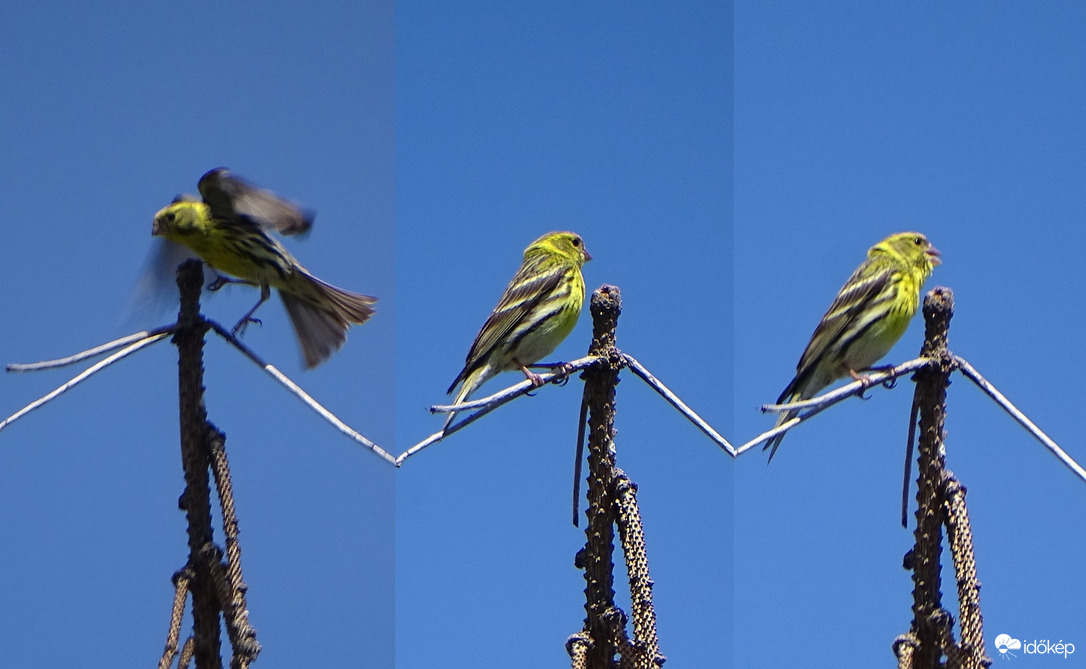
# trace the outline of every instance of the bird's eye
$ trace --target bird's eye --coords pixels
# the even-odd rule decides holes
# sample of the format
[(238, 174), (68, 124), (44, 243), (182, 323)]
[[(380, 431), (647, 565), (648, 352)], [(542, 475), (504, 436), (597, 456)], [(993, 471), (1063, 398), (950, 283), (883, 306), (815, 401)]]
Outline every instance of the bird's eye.
[(572, 241), (572, 242), (575, 247), (579, 247), (582, 245), (582, 241), (579, 237), (574, 237)]
[(915, 237), (914, 240), (914, 244), (918, 246), (922, 246), (923, 242), (923, 238), (921, 237)]
[(167, 222), (171, 222), (171, 223), (175, 220), (176, 216), (175, 212), (170, 212), (166, 214), (165, 218)]

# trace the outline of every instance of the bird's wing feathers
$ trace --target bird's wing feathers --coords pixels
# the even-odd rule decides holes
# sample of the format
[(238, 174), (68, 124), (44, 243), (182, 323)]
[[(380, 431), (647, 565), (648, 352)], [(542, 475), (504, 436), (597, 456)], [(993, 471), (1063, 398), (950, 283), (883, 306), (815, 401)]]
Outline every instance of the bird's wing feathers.
[(793, 384), (793, 388), (802, 388), (804, 384), (800, 380), (808, 376), (818, 365), (821, 358), (849, 327), (874, 299), (884, 292), (891, 280), (891, 271), (880, 271), (876, 266), (877, 261), (869, 259), (859, 266), (836, 297), (817, 327), (797, 366), (797, 375)]
[(286, 235), (308, 232), (313, 225), (313, 216), (292, 203), (277, 196), (271, 191), (257, 187), (245, 180), (234, 175), (224, 168), (217, 168), (206, 173), (199, 181), (198, 188), (213, 217), (229, 220), (239, 216), (247, 216), (263, 230), (274, 230), (281, 234)]
[(501, 342), (506, 341), (508, 337), (532, 312), (535, 307), (549, 296), (560, 286), (564, 272), (562, 268), (557, 266), (548, 271), (544, 270), (537, 262), (526, 261), (511, 281), (498, 303), (478, 334), (468, 354), (466, 364), (458, 379), (466, 378), (474, 369), (485, 362)]

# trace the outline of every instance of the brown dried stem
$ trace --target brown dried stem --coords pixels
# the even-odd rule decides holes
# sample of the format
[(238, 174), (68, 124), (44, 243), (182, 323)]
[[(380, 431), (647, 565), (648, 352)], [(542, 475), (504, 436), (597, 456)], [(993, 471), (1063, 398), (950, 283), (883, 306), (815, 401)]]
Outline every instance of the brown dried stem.
[[(934, 362), (915, 373), (914, 407), (919, 411), (918, 476), (915, 546), (906, 557), (906, 567), (913, 570), (913, 620), (909, 634), (895, 641), (894, 650), (900, 665), (924, 669), (943, 667), (943, 657), (947, 659), (947, 666), (976, 668), (989, 666), (991, 660), (985, 657), (976, 572), (963, 488), (946, 468), (945, 438), (946, 394), (950, 375), (958, 365), (947, 347), (949, 324), (953, 311), (953, 293), (947, 288), (935, 288), (924, 300), (925, 338), (921, 356)], [(942, 607), (941, 572), (942, 531), (945, 524), (950, 534), (962, 617), (962, 644), (956, 644), (953, 637), (953, 617)]]
[(158, 665), (159, 669), (167, 669), (171, 666), (173, 659), (177, 653), (184, 610), (189, 591), (189, 587), (192, 577), (192, 570), (186, 567), (174, 574), (173, 579), (175, 592), (171, 615), (170, 627), (163, 654)]
[(256, 640), (256, 630), (249, 624), (247, 605), (245, 595), (247, 587), (243, 580), (240, 560), (241, 550), (238, 538), (238, 526), (229, 467), (225, 450), (225, 435), (214, 429), (210, 439), (212, 468), (219, 496), (223, 523), (226, 563), (220, 588), (220, 596), (227, 630), (233, 650), (231, 665), (232, 669), (242, 669), (254, 661), (262, 648)]
[[(179, 396), (182, 460), (187, 485), (178, 503), (188, 518), (189, 563), (177, 579), (178, 595), (175, 599), (174, 619), (183, 584), (191, 592), (193, 605), (193, 634), (187, 651), (199, 669), (221, 669), (220, 611), (223, 615), (233, 651), (230, 665), (234, 669), (247, 668), (261, 650), (249, 621), (245, 597), (246, 588), (241, 573), (238, 528), (228, 462), (225, 451), (225, 435), (208, 421), (204, 399), (202, 355), (205, 335), (211, 325), (199, 314), (199, 299), (203, 275), (201, 263), (193, 261), (183, 264), (178, 271), (178, 283), (181, 289), (181, 307), (174, 340), (179, 350)], [(213, 473), (224, 523), (225, 551), (214, 544), (209, 470)], [(166, 654), (177, 644), (173, 621)]]
[(219, 604), (210, 570), (205, 560), (200, 559), (207, 547), (213, 545), (213, 537), (208, 469), (210, 464), (206, 410), (203, 400), (203, 376), (202, 357), (204, 337), (208, 327), (199, 313), (199, 297), (203, 277), (202, 264), (191, 260), (178, 269), (178, 284), (181, 290), (181, 305), (177, 330), (173, 339), (179, 350), (179, 401), (182, 457), (186, 486), (179, 502), (180, 508), (185, 511), (188, 522), (189, 565), (194, 572), (190, 587), (193, 602), (194, 640), (193, 656), (199, 669), (221, 668)]
[[(593, 293), (590, 304), (593, 321), (593, 341), (588, 353), (599, 360), (583, 372), (584, 386), (581, 417), (582, 423), (587, 409), (588, 473), (586, 545), (577, 555), (577, 565), (585, 570), (586, 617), (583, 632), (570, 637), (567, 647), (575, 667), (590, 669), (636, 668), (653, 669), (662, 665), (666, 658), (659, 652), (644, 537), (636, 501), (636, 488), (617, 467), (614, 439), (615, 399), (618, 374), (627, 361), (616, 347), (615, 330), (621, 309), (621, 296), (617, 287), (605, 285)], [(628, 568), (634, 613), (634, 641), (629, 640), (626, 629), (627, 616), (614, 602), (614, 545), (617, 521)]]
[(617, 650), (616, 637), (625, 638), (625, 616), (618, 612), (622, 620), (616, 630), (613, 582), (613, 563), (615, 510), (612, 484), (615, 474), (614, 423), (616, 389), (621, 358), (615, 346), (615, 329), (621, 309), (621, 295), (616, 287), (604, 286), (592, 293), (590, 308), (593, 318), (593, 340), (588, 354), (607, 360), (587, 369), (582, 375), (584, 382), (583, 401), (589, 408), (588, 419), (589, 471), (586, 546), (580, 557), (586, 580), (586, 617), (583, 629), (591, 641), (587, 651), (586, 666), (590, 669), (608, 669), (613, 667)]
[(618, 526), (630, 585), (634, 639), (628, 651), (632, 665), (638, 669), (655, 669), (663, 665), (666, 658), (660, 653), (652, 595), (653, 581), (650, 577), (644, 532), (636, 497), (637, 486), (619, 468), (615, 481), (615, 494), (618, 517)]

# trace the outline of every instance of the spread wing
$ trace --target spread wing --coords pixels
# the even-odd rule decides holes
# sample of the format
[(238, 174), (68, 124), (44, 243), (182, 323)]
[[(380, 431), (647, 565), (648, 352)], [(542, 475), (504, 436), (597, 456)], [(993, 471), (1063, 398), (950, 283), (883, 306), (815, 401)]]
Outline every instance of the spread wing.
[(265, 231), (273, 230), (283, 235), (289, 235), (308, 232), (313, 224), (312, 212), (305, 212), (296, 205), (275, 195), (272, 191), (260, 188), (233, 174), (225, 168), (217, 168), (208, 172), (199, 180), (198, 187), (204, 202), (208, 205), (213, 217), (228, 220), (241, 216), (247, 217)]

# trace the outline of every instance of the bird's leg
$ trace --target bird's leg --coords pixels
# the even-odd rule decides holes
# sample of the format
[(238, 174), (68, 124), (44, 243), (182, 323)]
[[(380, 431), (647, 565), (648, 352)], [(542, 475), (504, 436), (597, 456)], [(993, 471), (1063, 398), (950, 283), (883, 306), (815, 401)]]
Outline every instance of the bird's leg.
[(853, 380), (861, 382), (861, 389), (858, 395), (859, 398), (864, 400), (869, 399), (863, 394), (874, 384), (869, 375), (861, 374), (852, 369), (848, 369), (848, 374)]
[[(888, 372), (894, 369), (895, 365), (890, 364), (886, 365), (871, 367), (865, 369), (864, 371), (871, 372)], [(892, 389), (896, 386), (897, 378), (889, 378), (881, 384), (888, 389)]]
[[(573, 366), (565, 362), (559, 362), (555, 363), (535, 363), (532, 367), (547, 369), (552, 371), (556, 375), (552, 382), (560, 386), (564, 385), (568, 382), (568, 378), (573, 370)], [(540, 379), (539, 385), (542, 385), (542, 380)]]
[(541, 376), (533, 372), (526, 366), (514, 359), (513, 363), (517, 364), (526, 377), (531, 382), (534, 387), (539, 387), (545, 384)]
[(220, 290), (225, 285), (235, 283), (249, 285), (257, 285), (256, 283), (251, 281), (229, 277), (220, 274), (216, 274), (216, 279), (208, 285), (207, 290), (212, 292)]
[(848, 371), (849, 376), (854, 380), (866, 384), (870, 383), (870, 378), (867, 376), (859, 373), (854, 370), (850, 369)]
[(270, 287), (266, 284), (261, 284), (261, 295), (258, 301), (235, 325), (232, 330), (232, 334), (237, 335), (243, 332), (246, 325), (250, 322), (261, 324), (261, 321), (252, 317), (252, 315), (260, 305), (264, 303), (270, 296)]

